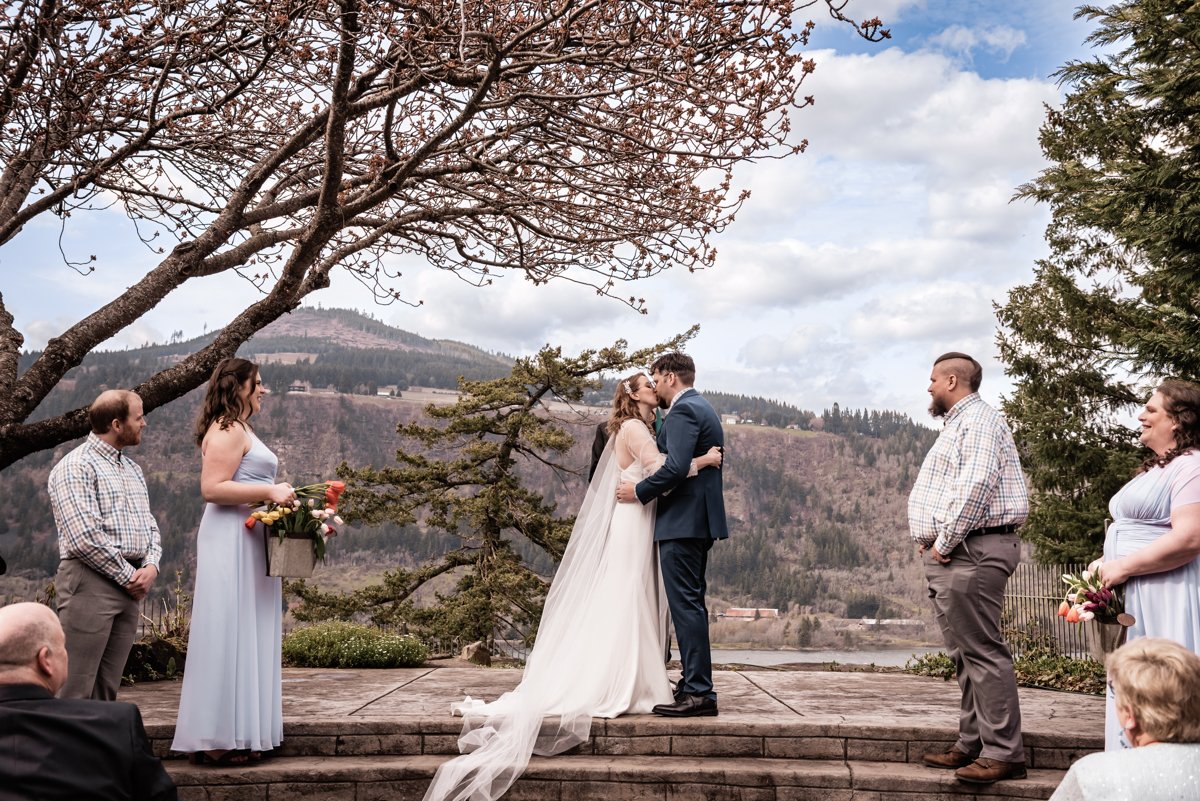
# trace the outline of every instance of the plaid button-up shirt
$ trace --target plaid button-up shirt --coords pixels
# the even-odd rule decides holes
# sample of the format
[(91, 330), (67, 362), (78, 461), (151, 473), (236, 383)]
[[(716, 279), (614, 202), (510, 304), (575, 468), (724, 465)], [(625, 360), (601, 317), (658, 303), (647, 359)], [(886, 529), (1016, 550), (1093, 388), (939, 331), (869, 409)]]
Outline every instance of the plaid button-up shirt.
[(161, 544), (158, 526), (150, 510), (145, 479), (139, 466), (95, 434), (89, 434), (86, 441), (70, 452), (54, 467), (49, 476), (48, 488), (59, 537), (60, 558), (76, 558), (123, 587), (132, 579), (135, 569), (129, 559), (157, 567), (161, 556)]
[(908, 512), (910, 535), (920, 545), (934, 545), (940, 554), (949, 554), (965, 537), (968, 532), (976, 528), (1023, 523), (1028, 516), (1029, 505), (1026, 484), (1011, 431), (1000, 414), (973, 392), (955, 404), (946, 416), (943, 430), (925, 458), (915, 485), (909, 497)]

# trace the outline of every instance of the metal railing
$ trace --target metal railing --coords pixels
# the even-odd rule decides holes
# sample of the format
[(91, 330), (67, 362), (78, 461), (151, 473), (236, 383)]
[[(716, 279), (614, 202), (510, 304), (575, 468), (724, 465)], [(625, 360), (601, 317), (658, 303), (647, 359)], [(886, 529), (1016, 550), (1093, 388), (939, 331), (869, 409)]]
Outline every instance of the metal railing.
[[(1008, 581), (1004, 597), (1003, 618), (1009, 644), (1015, 656), (1019, 656), (1034, 642), (1046, 642), (1062, 655), (1080, 659), (1088, 658), (1089, 653), (1085, 626), (1070, 623), (1056, 614), (1067, 588), (1061, 580), (1062, 573), (1078, 573), (1087, 566), (1078, 564), (1043, 565), (1022, 562)], [(166, 606), (160, 596), (145, 600), (140, 604), (139, 638), (156, 629), (161, 630), (167, 618), (172, 614), (170, 598)], [(527, 657), (528, 649), (521, 640), (494, 639), (494, 655), (521, 660)], [(456, 638), (425, 640), (432, 653), (457, 654), (467, 643)], [(26, 599), (10, 595), (0, 601), (2, 605)]]
[(1077, 574), (1087, 566), (1076, 564), (1045, 565), (1030, 563), (1020, 563), (1008, 582), (1004, 597), (1003, 618), (1009, 644), (1014, 656), (1020, 656), (1032, 643), (1040, 641), (1052, 646), (1059, 654), (1079, 659), (1088, 658), (1089, 653), (1085, 627), (1077, 623), (1069, 623), (1056, 613), (1068, 589), (1061, 579), (1064, 573)]

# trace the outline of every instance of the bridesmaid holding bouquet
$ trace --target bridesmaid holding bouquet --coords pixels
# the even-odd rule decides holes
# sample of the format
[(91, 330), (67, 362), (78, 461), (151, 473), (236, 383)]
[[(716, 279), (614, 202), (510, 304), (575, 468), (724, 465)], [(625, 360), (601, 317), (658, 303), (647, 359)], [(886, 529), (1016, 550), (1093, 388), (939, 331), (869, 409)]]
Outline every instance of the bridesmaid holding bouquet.
[(267, 393), (256, 365), (242, 358), (227, 358), (214, 369), (194, 433), (202, 455), (201, 492), (207, 502), (198, 532), (195, 590), (182, 694), (172, 750), (191, 754), (193, 762), (201, 764), (242, 764), (256, 760), (282, 742), (281, 665), (281, 579), (266, 576), (265, 550), (260, 526), (247, 529), (245, 521), (250, 508), (267, 500), (281, 505), (295, 500), (295, 491), (288, 483), (276, 483), (277, 457), (254, 433), (249, 418), (261, 409), (262, 397)]

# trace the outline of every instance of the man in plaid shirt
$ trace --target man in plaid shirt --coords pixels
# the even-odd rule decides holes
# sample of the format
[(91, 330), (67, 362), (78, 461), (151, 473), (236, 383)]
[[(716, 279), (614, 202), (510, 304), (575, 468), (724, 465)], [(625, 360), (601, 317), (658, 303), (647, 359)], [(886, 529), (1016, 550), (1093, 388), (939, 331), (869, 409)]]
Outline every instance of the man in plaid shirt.
[(114, 700), (136, 632), (139, 615), (138, 603), (146, 596), (158, 575), (161, 546), (158, 527), (150, 511), (146, 485), (141, 469), (122, 451), (139, 443), (146, 425), (141, 397), (128, 390), (105, 390), (88, 409), (92, 433), (54, 467), (49, 476), (48, 487), (59, 537), (60, 564), (55, 581), (60, 619), (65, 633), (70, 669), (60, 697)]
[(1027, 489), (1012, 434), (1002, 417), (977, 395), (983, 368), (967, 354), (951, 352), (935, 360), (928, 390), (932, 398), (930, 413), (944, 420), (944, 429), (926, 457), (909, 498), (908, 513), (910, 533), (922, 553), (930, 598), (951, 659), (955, 662), (962, 695), (958, 741), (947, 751), (924, 754), (923, 761), (929, 766), (956, 770), (957, 779), (978, 785), (1027, 776), (1020, 726), (1020, 712), (1012, 658), (1001, 633), (1000, 622), (1005, 586), (1020, 559), (1017, 529), (1028, 517)]

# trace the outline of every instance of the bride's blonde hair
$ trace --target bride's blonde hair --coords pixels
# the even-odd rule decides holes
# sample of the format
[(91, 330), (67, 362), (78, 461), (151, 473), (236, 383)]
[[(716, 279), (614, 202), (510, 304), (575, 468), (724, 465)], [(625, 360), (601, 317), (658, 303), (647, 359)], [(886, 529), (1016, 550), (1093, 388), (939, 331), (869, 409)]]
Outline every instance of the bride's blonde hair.
[(644, 372), (639, 371), (617, 383), (606, 431), (610, 437), (614, 435), (625, 421), (631, 419), (643, 420), (653, 434), (653, 427), (651, 423), (644, 421), (641, 415), (637, 401), (633, 398), (633, 394), (644, 386), (649, 381)]

